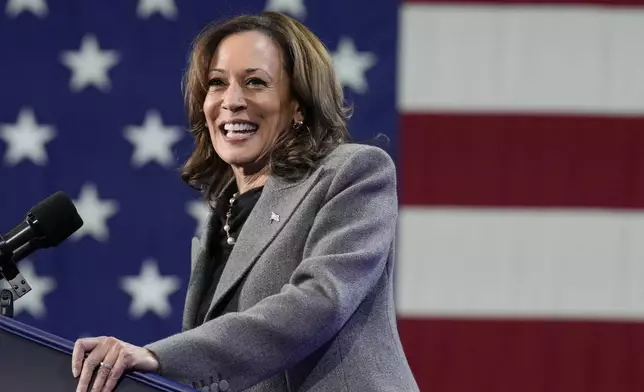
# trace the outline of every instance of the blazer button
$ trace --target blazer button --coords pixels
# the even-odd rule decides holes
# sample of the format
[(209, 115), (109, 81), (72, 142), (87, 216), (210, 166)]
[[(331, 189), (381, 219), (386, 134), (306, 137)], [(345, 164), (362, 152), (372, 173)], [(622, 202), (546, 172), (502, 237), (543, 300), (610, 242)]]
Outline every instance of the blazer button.
[(229, 383), (225, 380), (221, 380), (219, 383), (219, 391), (224, 392), (228, 391), (229, 387)]
[(210, 386), (210, 391), (215, 392), (219, 391), (219, 387), (217, 382), (213, 382)]

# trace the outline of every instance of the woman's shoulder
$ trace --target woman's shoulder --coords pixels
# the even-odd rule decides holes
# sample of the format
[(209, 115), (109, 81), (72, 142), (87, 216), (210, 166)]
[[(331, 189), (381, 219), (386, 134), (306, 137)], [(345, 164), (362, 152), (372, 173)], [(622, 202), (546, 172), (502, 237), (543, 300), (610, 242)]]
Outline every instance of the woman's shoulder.
[(338, 146), (326, 156), (321, 163), (320, 167), (321, 183), (327, 183), (330, 188), (341, 189), (361, 183), (378, 184), (382, 189), (396, 188), (397, 174), (394, 162), (390, 155), (380, 147), (365, 144), (347, 143)]
[(372, 169), (381, 170), (394, 169), (394, 162), (388, 153), (380, 147), (365, 144), (355, 143), (344, 143), (339, 145), (326, 156), (322, 161), (322, 165), (328, 169), (338, 169), (349, 166), (355, 169), (374, 170)]
[(396, 170), (393, 160), (385, 150), (379, 147), (365, 144), (353, 143), (344, 143), (335, 147), (319, 161), (315, 169), (306, 175), (295, 180), (281, 178), (277, 176), (272, 177), (272, 181), (280, 188), (289, 188), (295, 184), (299, 184), (307, 182), (315, 182), (318, 188), (336, 188), (341, 189), (347, 186), (365, 181), (375, 181), (383, 184), (396, 184)]

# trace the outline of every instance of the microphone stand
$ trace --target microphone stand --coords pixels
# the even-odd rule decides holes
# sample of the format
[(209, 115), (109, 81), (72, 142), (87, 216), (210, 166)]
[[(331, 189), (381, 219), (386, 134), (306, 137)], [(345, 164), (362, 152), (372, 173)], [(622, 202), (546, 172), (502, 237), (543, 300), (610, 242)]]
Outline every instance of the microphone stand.
[(0, 316), (14, 317), (14, 295), (19, 298), (31, 291), (31, 287), (18, 269), (14, 261), (14, 253), (6, 244), (3, 237), (0, 234), (0, 279), (5, 278), (9, 284), (11, 289), (4, 289), (0, 290)]
[(12, 318), (14, 317), (13, 295), (11, 291), (7, 289), (0, 290), (0, 316), (4, 316)]
[[(2, 289), (0, 292), (0, 316), (13, 317), (14, 313), (13, 298), (13, 294), (11, 290), (7, 289)], [(11, 252), (4, 252), (0, 249), (0, 277), (2, 277), (4, 268), (8, 261), (10, 262), (13, 256)]]

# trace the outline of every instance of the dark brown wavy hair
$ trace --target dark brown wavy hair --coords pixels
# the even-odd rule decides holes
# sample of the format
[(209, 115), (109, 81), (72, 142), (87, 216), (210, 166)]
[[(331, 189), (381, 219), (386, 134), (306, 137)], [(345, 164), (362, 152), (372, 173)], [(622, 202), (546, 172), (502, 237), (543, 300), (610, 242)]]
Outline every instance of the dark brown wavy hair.
[(311, 31), (298, 21), (280, 13), (265, 12), (257, 15), (242, 15), (206, 27), (194, 40), (187, 70), (183, 81), (184, 97), (187, 108), (190, 131), (195, 136), (195, 149), (182, 168), (181, 178), (192, 187), (201, 191), (207, 200), (213, 202), (232, 178), (232, 168), (216, 154), (211, 142), (204, 114), (202, 109), (208, 88), (207, 75), (212, 56), (220, 42), (229, 35), (249, 31), (258, 31), (273, 39), (281, 49), (283, 67), (289, 77), (291, 94), (299, 103), (303, 117), (303, 124), (282, 132), (276, 141), (261, 159), (265, 159), (269, 173), (288, 180), (299, 179), (314, 169), (319, 161), (338, 145), (350, 141), (347, 123), (351, 109), (345, 105), (342, 87), (336, 77), (331, 58), (326, 47)]

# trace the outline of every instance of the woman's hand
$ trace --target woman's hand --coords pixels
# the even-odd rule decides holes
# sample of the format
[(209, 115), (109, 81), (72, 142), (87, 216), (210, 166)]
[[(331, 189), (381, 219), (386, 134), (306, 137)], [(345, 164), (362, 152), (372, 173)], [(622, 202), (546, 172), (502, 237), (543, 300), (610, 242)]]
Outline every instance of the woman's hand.
[[(75, 378), (80, 375), (77, 392), (88, 392), (88, 386), (95, 368), (99, 367), (91, 392), (107, 392), (112, 391), (122, 375), (128, 370), (136, 370), (148, 372), (156, 372), (159, 368), (159, 364), (154, 354), (145, 348), (136, 346), (119, 340), (113, 337), (92, 337), (88, 338), (78, 339), (75, 343), (72, 356), (72, 372)], [(87, 352), (89, 356), (84, 358)]]

